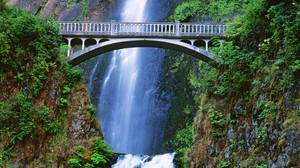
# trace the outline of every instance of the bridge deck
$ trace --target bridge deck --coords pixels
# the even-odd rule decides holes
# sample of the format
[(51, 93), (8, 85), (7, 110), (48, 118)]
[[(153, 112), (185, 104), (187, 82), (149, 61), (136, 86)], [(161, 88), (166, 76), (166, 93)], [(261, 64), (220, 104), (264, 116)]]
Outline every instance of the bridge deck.
[(89, 37), (87, 36), (98, 37), (110, 37), (108, 38), (116, 37), (114, 38), (121, 37), (132, 38), (140, 37), (155, 38), (159, 37), (164, 38), (196, 38), (201, 37), (224, 36), (224, 32), (226, 31), (227, 27), (226, 25), (211, 25), (196, 23), (191, 23), (169, 22), (165, 23), (159, 22), (144, 22), (146, 23), (138, 22), (118, 22), (112, 21), (110, 22), (60, 22), (60, 34), (64, 36), (82, 36)]

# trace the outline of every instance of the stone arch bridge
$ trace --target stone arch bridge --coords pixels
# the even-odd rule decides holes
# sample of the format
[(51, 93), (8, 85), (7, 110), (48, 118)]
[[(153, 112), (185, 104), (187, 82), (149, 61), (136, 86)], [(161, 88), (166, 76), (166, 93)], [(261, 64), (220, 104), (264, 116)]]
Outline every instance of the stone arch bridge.
[[(196, 23), (164, 22), (166, 23), (158, 22), (119, 22), (112, 21), (108, 22), (60, 22), (60, 33), (68, 45), (68, 53), (67, 60), (74, 66), (84, 61), (100, 54), (118, 49), (136, 47), (153, 47), (170, 49), (185, 53), (207, 62), (214, 61), (213, 55), (208, 50), (210, 43), (212, 37), (220, 37), (220, 42), (222, 45), (225, 30), (227, 29), (227, 25), (212, 25)], [(80, 46), (76, 52), (74, 46)]]

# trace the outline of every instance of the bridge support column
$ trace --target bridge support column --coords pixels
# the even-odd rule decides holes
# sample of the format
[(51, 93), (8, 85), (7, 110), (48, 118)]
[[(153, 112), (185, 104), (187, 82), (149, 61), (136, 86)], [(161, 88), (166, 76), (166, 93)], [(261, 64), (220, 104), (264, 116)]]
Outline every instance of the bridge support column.
[(97, 45), (100, 41), (100, 39), (99, 38), (95, 38), (96, 42)]
[(208, 45), (210, 40), (206, 39), (204, 39), (205, 45), (205, 50), (208, 51)]
[(194, 42), (197, 40), (190, 40), (192, 46), (193, 45), (194, 47)]
[(219, 40), (220, 44), (220, 47), (222, 47), (225, 40)]
[(70, 56), (71, 52), (71, 47), (72, 49), (71, 44), (71, 42), (73, 38), (66, 38), (68, 41), (68, 49), (67, 56)]
[(82, 51), (85, 47), (85, 42), (86, 38), (81, 38), (82, 42)]

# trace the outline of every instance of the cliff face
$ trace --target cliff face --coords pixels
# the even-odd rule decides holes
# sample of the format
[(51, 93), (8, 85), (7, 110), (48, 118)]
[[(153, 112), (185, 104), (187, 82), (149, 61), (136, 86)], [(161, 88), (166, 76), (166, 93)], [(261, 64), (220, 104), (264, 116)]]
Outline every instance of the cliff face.
[(168, 121), (171, 126), (166, 134), (166, 147), (175, 148), (178, 154), (178, 164), (183, 167), (201, 168), (218, 167), (222, 168), (239, 167), (271, 168), (284, 167), (300, 167), (299, 161), (300, 153), (300, 122), (300, 85), (299, 81), (300, 73), (300, 46), (300, 26), (300, 5), (298, 1), (271, 1), (267, 0), (243, 1), (204, 1), (190, 0), (183, 3), (176, 10), (170, 19), (195, 20), (207, 20), (219, 23), (218, 18), (228, 22), (229, 26), (224, 42), (221, 46), (217, 39), (212, 39), (210, 51), (223, 60), (213, 67), (200, 61), (194, 60), (182, 55), (169, 53), (170, 58), (166, 56), (163, 77), (162, 90), (173, 93)]
[(194, 168), (207, 167), (253, 167), (257, 168), (268, 167), (276, 168), (283, 167), (299, 167), (300, 151), (300, 88), (299, 82), (300, 68), (299, 59), (300, 49), (299, 44), (300, 40), (299, 27), (300, 21), (299, 11), (300, 7), (299, 2), (275, 2), (260, 0), (262, 1), (251, 2), (242, 15), (237, 17), (228, 33), (227, 40), (223, 47), (216, 50), (220, 52), (219, 56), (224, 60), (219, 66), (210, 68), (202, 71), (203, 75), (201, 81), (204, 89), (199, 102), (199, 109), (193, 123), (195, 138), (189, 154), (190, 167)]
[(38, 15), (46, 17), (50, 16), (55, 18), (56, 20), (67, 21), (80, 20), (78, 21), (86, 20), (97, 21), (101, 21), (110, 19), (112, 8), (114, 3), (110, 0), (86, 0), (82, 1), (64, 0), (45, 0), (47, 1), (39, 0), (8, 0), (8, 4), (11, 5), (16, 6), (22, 9), (29, 11), (35, 15)]
[[(231, 167), (235, 166), (246, 167), (256, 167), (260, 166), (269, 167), (299, 167), (300, 148), (299, 141), (300, 141), (299, 106), (295, 97), (299, 97), (299, 89), (292, 92), (290, 91), (276, 95), (277, 98), (269, 101), (271, 95), (267, 93), (263, 93), (258, 95), (255, 100), (246, 100), (242, 98), (236, 99), (232, 99), (226, 102), (214, 99), (203, 97), (198, 116), (194, 119), (194, 128), (196, 135), (190, 154), (190, 167)], [(254, 107), (249, 103), (260, 104), (264, 104), (259, 107)]]
[[(0, 1), (0, 41), (1, 45), (0, 56), (0, 167), (72, 167), (93, 166), (108, 167), (112, 161), (112, 151), (102, 139), (102, 135), (100, 126), (95, 114), (95, 108), (91, 103), (87, 93), (86, 86), (81, 82), (82, 74), (79, 69), (71, 67), (65, 62), (66, 46), (61, 46), (61, 38), (58, 33), (58, 25), (50, 20), (44, 20), (15, 8), (10, 8), (2, 1)], [(11, 2), (9, 3), (15, 3), (34, 11), (38, 2), (17, 1)]]

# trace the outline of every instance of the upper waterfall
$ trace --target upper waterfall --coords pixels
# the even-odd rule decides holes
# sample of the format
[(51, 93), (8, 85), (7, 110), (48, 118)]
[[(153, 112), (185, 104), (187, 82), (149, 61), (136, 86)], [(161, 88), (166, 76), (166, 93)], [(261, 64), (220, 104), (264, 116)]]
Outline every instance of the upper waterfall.
[[(113, 147), (114, 152), (120, 153), (143, 154), (151, 154), (162, 140), (165, 116), (165, 111), (160, 111), (156, 99), (156, 91), (158, 87), (160, 78), (160, 71), (164, 53), (162, 49), (144, 48), (132, 48), (119, 50), (112, 52), (107, 66), (105, 75), (103, 76), (101, 88), (99, 92), (98, 114), (102, 127), (105, 140)], [(153, 18), (147, 17), (146, 12), (152, 11), (146, 7), (154, 1), (152, 0), (127, 0), (118, 4), (117, 5), (116, 21), (128, 22), (132, 21), (136, 22), (153, 21)]]

